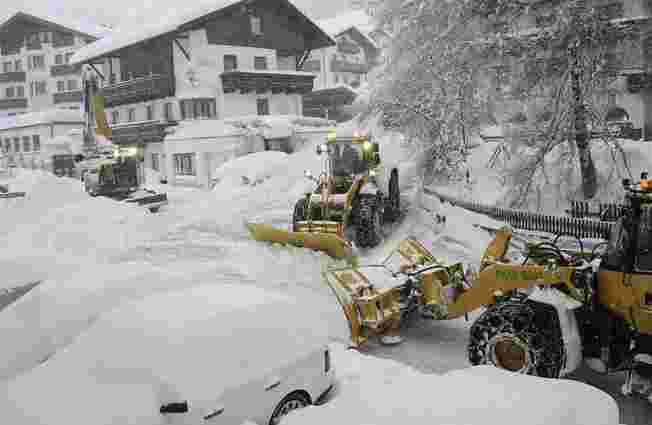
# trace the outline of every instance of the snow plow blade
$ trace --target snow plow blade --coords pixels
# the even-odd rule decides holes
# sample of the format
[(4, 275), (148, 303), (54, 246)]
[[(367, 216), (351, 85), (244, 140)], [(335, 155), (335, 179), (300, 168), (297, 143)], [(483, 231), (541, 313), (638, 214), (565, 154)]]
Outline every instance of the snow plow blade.
[(24, 198), (26, 194), (25, 192), (9, 192), (5, 193), (0, 193), (0, 199), (5, 199), (20, 198)]
[(157, 193), (153, 191), (146, 190), (144, 194), (142, 193), (133, 194), (124, 200), (124, 202), (136, 204), (144, 207), (149, 209), (150, 211), (155, 212), (159, 210), (161, 206), (168, 204), (167, 193)]
[(336, 234), (326, 233), (295, 232), (279, 229), (267, 224), (259, 223), (245, 223), (254, 240), (261, 241), (275, 242), (283, 244), (289, 244), (325, 252), (330, 256), (337, 259), (349, 259), (353, 257), (353, 251), (350, 243)]

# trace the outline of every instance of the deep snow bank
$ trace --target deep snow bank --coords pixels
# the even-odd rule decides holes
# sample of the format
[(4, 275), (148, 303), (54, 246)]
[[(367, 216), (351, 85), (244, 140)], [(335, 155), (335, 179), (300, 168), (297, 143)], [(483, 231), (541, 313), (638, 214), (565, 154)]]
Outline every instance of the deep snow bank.
[(373, 424), (377, 425), (401, 423), (406, 425), (427, 424), (466, 425), (502, 424), (559, 425), (582, 425), (586, 424), (619, 425), (619, 411), (615, 399), (602, 391), (577, 381), (547, 379), (512, 373), (489, 366), (479, 366), (450, 372), (443, 375), (424, 374), (398, 362), (363, 355), (339, 346), (333, 346), (333, 356), (338, 380), (337, 395), (326, 404), (292, 412), (283, 420), (285, 425)]
[[(531, 149), (492, 142), (487, 142), (473, 148), (467, 162), (467, 167), (470, 173), (471, 185), (463, 180), (455, 182), (436, 182), (435, 190), (455, 197), (488, 204), (506, 205), (515, 198), (515, 190), (507, 185), (501, 178), (509, 171), (522, 164), (524, 159), (533, 154)], [(597, 202), (622, 202), (623, 196), (621, 182), (623, 178), (638, 179), (642, 171), (648, 171), (652, 160), (652, 144), (620, 139), (620, 149), (616, 145), (595, 141), (591, 145), (591, 152), (598, 175), (598, 190), (594, 199)], [(561, 158), (574, 154), (575, 150), (574, 146), (562, 145), (553, 150), (546, 156), (544, 172), (539, 172), (531, 185), (524, 208), (549, 214), (556, 214), (569, 206), (569, 200), (582, 200), (581, 175), (576, 158), (569, 169), (561, 170), (559, 166)], [(525, 185), (525, 181), (513, 181), (512, 184)]]
[(8, 183), (10, 191), (21, 191), (26, 193), (26, 198), (8, 199), (0, 199), (0, 236), (14, 229), (17, 224), (24, 223), (34, 223), (41, 219), (42, 215), (50, 209), (60, 207), (83, 200), (88, 199), (88, 195), (84, 192), (82, 184), (79, 180), (66, 177), (57, 177), (51, 173), (39, 170), (15, 169), (13, 177), (2, 177), (2, 183)]
[[(158, 411), (160, 404), (188, 399), (192, 412), (208, 407), (219, 397), (222, 391), (262, 377), (271, 370), (281, 367), (287, 359), (300, 358), (328, 341), (328, 327), (320, 309), (280, 292), (247, 286), (208, 282), (187, 289), (148, 296), (140, 300), (128, 302), (103, 317), (94, 325), (77, 337), (74, 344), (50, 358), (46, 364), (0, 386), (0, 409), (6, 422), (19, 425), (40, 424), (83, 424), (112, 425), (117, 423), (147, 425), (170, 423)], [(182, 423), (198, 423), (186, 417)]]

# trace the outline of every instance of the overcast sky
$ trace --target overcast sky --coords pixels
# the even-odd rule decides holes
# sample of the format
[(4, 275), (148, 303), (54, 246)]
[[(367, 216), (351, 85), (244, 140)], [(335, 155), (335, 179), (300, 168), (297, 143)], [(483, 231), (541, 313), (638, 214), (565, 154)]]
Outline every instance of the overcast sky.
[[(41, 11), (52, 16), (62, 14), (73, 17), (88, 16), (96, 18), (99, 22), (115, 25), (122, 23), (132, 24), (137, 22), (144, 17), (149, 20), (152, 18), (147, 16), (163, 9), (178, 7), (180, 1), (187, 7), (193, 0), (101, 0), (0, 0), (2, 4), (2, 10), (0, 10), (0, 19), (3, 21), (19, 10), (32, 11), (37, 13)], [(330, 18), (339, 13), (349, 9), (349, 0), (290, 0), (314, 19)]]

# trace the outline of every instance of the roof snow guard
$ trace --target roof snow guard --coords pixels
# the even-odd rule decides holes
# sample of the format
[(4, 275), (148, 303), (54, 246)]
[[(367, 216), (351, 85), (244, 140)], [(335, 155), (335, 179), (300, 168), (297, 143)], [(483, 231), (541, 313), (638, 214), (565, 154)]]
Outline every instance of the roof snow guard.
[[(194, 29), (218, 14), (227, 12), (233, 8), (249, 5), (258, 0), (199, 0), (200, 5), (184, 12), (172, 8), (167, 16), (156, 15), (155, 21), (132, 28), (120, 28), (111, 35), (79, 49), (71, 59), (71, 64), (84, 63), (90, 63), (117, 51), (166, 35), (183, 32)], [(304, 24), (305, 30), (310, 33), (313, 44), (310, 48), (315, 49), (335, 45), (335, 41), (288, 0), (273, 0), (287, 5), (294, 11), (300, 22)], [(270, 4), (272, 0), (266, 0)]]
[(296, 93), (304, 94), (312, 92), (313, 86), (314, 74), (303, 72), (296, 72), (284, 71), (280, 72), (268, 71), (228, 71), (221, 74), (223, 89), (224, 93), (230, 93), (238, 91), (241, 93), (247, 93), (251, 92), (262, 93), (270, 91), (273, 93), (285, 93), (287, 94)]

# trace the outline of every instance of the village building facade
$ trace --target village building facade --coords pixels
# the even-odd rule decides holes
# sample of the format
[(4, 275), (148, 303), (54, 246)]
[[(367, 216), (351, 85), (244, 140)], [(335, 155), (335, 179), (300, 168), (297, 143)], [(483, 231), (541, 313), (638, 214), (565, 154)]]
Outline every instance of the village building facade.
[(74, 154), (79, 154), (82, 148), (84, 119), (82, 113), (78, 110), (49, 110), (22, 114), (14, 116), (0, 118), (0, 168), (15, 167), (37, 169), (48, 169), (51, 159), (51, 154), (59, 149), (51, 149), (51, 145), (58, 144), (65, 139), (67, 153)]
[(81, 66), (70, 65), (71, 56), (80, 48), (111, 32), (108, 28), (84, 22), (66, 22), (61, 18), (39, 17), (19, 11), (0, 25), (0, 116), (11, 116), (32, 111), (41, 111), (49, 109), (74, 109), (79, 110), (82, 97)]
[[(176, 137), (166, 138), (181, 121), (208, 120), (222, 120), (239, 116), (302, 115), (302, 96), (312, 90), (315, 75), (301, 69), (311, 51), (336, 44), (333, 40), (291, 3), (285, 0), (250, 0), (246, 1), (225, 1), (221, 7), (210, 11), (205, 10), (157, 26), (148, 26), (141, 32), (120, 32), (83, 48), (73, 58), (74, 63), (91, 65), (98, 76), (105, 103), (105, 114), (112, 131), (112, 143), (138, 146), (147, 167), (161, 169), (170, 183), (192, 181), (205, 186), (210, 171), (223, 160), (223, 133), (196, 135), (183, 140)], [(187, 123), (177, 134), (190, 134)]]
[[(371, 70), (380, 63), (382, 50), (377, 42), (379, 34), (378, 30), (374, 30), (370, 17), (361, 11), (353, 11), (325, 20), (319, 21), (318, 25), (332, 36), (336, 41), (336, 45), (313, 51), (303, 68), (316, 74), (314, 91), (303, 97), (304, 115), (334, 119), (339, 121), (348, 120), (349, 116), (342, 112), (341, 106), (351, 104), (357, 96), (356, 90), (368, 83)], [(377, 39), (372, 38), (372, 33)]]

